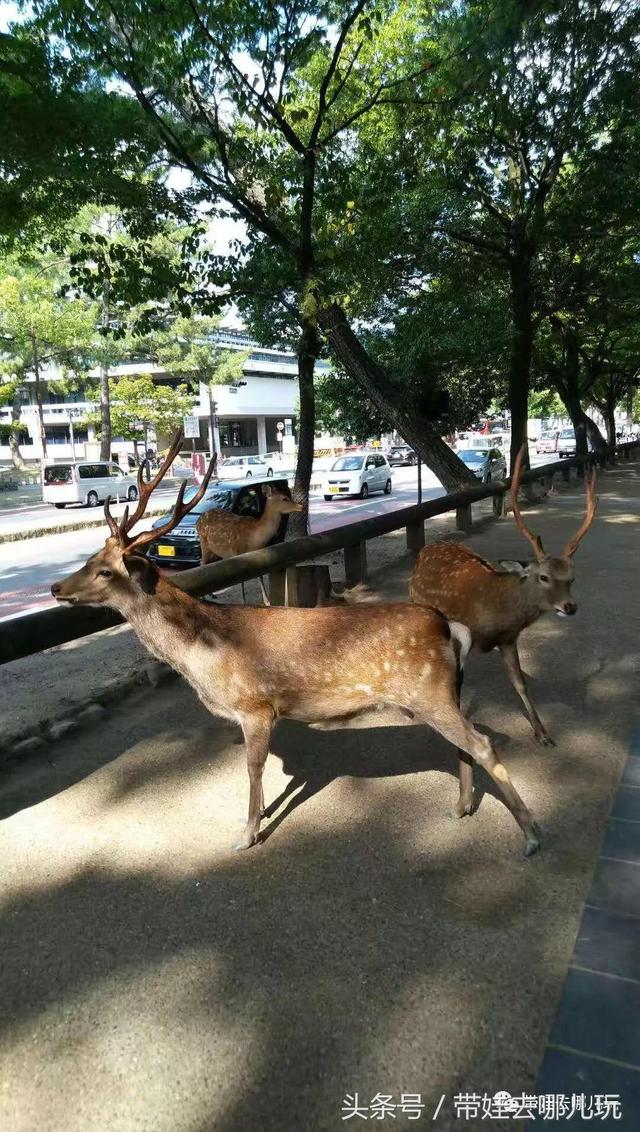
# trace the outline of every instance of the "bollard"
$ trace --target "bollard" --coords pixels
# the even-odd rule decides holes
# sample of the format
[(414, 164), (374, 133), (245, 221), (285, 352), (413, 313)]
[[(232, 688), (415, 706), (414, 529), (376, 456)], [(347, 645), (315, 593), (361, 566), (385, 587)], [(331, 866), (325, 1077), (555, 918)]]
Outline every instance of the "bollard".
[(456, 509), (456, 528), (464, 533), (468, 535), (472, 533), (472, 510), (471, 503), (467, 505)]
[(425, 544), (425, 535), (424, 520), (421, 520), (407, 524), (406, 531), (406, 543), (408, 551), (418, 554)]
[(366, 542), (361, 541), (344, 548), (344, 557), (345, 579), (347, 587), (352, 587), (366, 581), (367, 571)]

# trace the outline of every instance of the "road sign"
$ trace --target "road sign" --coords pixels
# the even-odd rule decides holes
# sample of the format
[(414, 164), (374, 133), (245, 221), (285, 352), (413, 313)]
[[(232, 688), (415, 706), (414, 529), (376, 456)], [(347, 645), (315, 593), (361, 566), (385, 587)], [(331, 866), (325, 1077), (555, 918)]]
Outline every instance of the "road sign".
[(193, 415), (188, 415), (183, 418), (184, 435), (185, 439), (192, 438), (200, 438), (200, 433), (199, 420), (197, 416)]
[(277, 425), (277, 430), (280, 431), (284, 430), (284, 422), (278, 420)]

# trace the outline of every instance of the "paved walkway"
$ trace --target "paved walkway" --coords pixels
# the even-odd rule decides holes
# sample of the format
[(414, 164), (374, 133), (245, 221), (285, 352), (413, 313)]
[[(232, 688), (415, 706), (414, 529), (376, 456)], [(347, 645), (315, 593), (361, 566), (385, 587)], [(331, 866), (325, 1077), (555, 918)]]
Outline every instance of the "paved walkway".
[[(454, 1096), (548, 1091), (551, 1078), (536, 1080), (547, 1043), (598, 1053), (553, 1027), (611, 808), (627, 760), (636, 717), (640, 648), (637, 570), (640, 470), (637, 465), (601, 475), (599, 518), (576, 556), (578, 615), (571, 621), (548, 617), (528, 631), (523, 657), (541, 713), (558, 743), (551, 751), (537, 747), (495, 656), (472, 659), (464, 707), (496, 740), (517, 786), (541, 822), (543, 852), (525, 862), (517, 827), (480, 772), (476, 774), (478, 813), (460, 822), (450, 816), (457, 793), (455, 759), (446, 743), (389, 715), (356, 727), (326, 733), (284, 723), (276, 732), (264, 782), (267, 799), (278, 798), (293, 774), (308, 785), (276, 810), (263, 845), (240, 856), (229, 850), (245, 818), (247, 777), (235, 729), (211, 719), (182, 682), (133, 697), (97, 727), (56, 746), (53, 766), (32, 764), (5, 774), (0, 792), (3, 920), (0, 929), (0, 1128), (71, 1132), (159, 1130), (169, 1132), (335, 1130), (383, 1117), (396, 1130), (435, 1124), (442, 1129), (517, 1127), (513, 1119), (457, 1118)], [(577, 525), (583, 499), (574, 483), (527, 516), (549, 548), (560, 548)], [(555, 1076), (556, 1091), (623, 1091), (624, 1121), (609, 1126), (638, 1129), (631, 1074), (583, 1078)], [(527, 551), (511, 521), (487, 526), (469, 542), (484, 554), (521, 558)], [(618, 800), (603, 853), (620, 859), (620, 830), (628, 802)], [(385, 572), (384, 589), (394, 597), (406, 590), (407, 559)], [(604, 970), (582, 930), (574, 965)], [(611, 865), (599, 863), (594, 892), (602, 892)], [(637, 1066), (637, 1058), (616, 1047), (609, 1060)], [(619, 987), (621, 970), (608, 968), (607, 985)], [(362, 1115), (342, 1122), (357, 1102)]]

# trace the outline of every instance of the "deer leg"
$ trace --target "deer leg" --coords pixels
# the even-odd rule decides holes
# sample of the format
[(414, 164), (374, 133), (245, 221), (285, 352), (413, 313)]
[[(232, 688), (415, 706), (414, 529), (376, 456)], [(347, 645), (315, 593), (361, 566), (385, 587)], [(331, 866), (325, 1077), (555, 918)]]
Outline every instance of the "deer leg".
[(257, 842), (261, 816), (264, 809), (264, 797), (262, 783), (262, 775), (268, 752), (273, 720), (271, 713), (263, 713), (246, 717), (241, 721), (245, 741), (250, 788), (248, 818), (244, 833), (239, 843), (234, 847), (238, 850), (247, 849)]
[(512, 784), (505, 767), (499, 762), (489, 738), (476, 730), (458, 710), (450, 710), (426, 716), (427, 721), (448, 740), (461, 749), (486, 770), (496, 783), (514, 817), (524, 834), (526, 841), (524, 853), (526, 857), (533, 855), (539, 847), (539, 835), (533, 817)]
[[(458, 748), (459, 766), (459, 780), (460, 794), (456, 809), (456, 813), (459, 818), (473, 813), (473, 759), (465, 752)], [(464, 675), (463, 669), (459, 666), (456, 683), (456, 700), (459, 709)]]
[(551, 746), (555, 744), (548, 734), (528, 694), (524, 674), (521, 668), (517, 646), (516, 642), (499, 646), (503, 662), (509, 679), (520, 698), (523, 704), (537, 741), (543, 745)]

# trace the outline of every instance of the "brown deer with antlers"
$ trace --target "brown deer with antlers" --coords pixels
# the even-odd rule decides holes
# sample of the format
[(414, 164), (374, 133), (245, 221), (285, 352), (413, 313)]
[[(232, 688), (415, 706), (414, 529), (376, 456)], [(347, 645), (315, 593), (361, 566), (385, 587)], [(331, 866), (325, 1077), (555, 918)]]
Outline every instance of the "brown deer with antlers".
[[(535, 852), (539, 844), (536, 826), (487, 737), (478, 732), (461, 714), (456, 695), (457, 670), (471, 644), (469, 632), (434, 610), (413, 604), (343, 605), (308, 609), (212, 605), (198, 601), (179, 589), (139, 552), (159, 535), (156, 529), (131, 535), (133, 523), (140, 518), (148, 496), (165, 473), (179, 446), (178, 438), (150, 485), (140, 484), (141, 500), (133, 516), (115, 520), (105, 502), (105, 514), (111, 533), (103, 548), (73, 575), (51, 587), (58, 602), (103, 604), (119, 610), (151, 653), (172, 665), (190, 683), (209, 712), (240, 723), (245, 739), (250, 788), (248, 821), (239, 848), (248, 848), (257, 841), (264, 808), (262, 776), (274, 723), (281, 717), (313, 723), (343, 718), (382, 705), (395, 705), (417, 720), (427, 723), (489, 772), (526, 837), (525, 856)], [(211, 469), (196, 495), (185, 507), (182, 487), (172, 514), (161, 533), (178, 523), (204, 493)]]
[[(553, 744), (529, 696), (520, 663), (517, 645), (519, 634), (546, 612), (555, 610), (562, 617), (576, 614), (577, 605), (570, 592), (574, 577), (572, 559), (578, 546), (592, 524), (596, 510), (595, 471), (586, 477), (586, 513), (580, 528), (566, 545), (560, 557), (549, 556), (544, 550), (540, 538), (532, 533), (523, 521), (518, 503), (524, 449), (518, 455), (512, 479), (512, 508), (517, 527), (533, 546), (536, 561), (529, 563), (491, 563), (461, 544), (438, 543), (422, 549), (416, 562), (411, 580), (411, 599), (437, 608), (448, 618), (461, 622), (470, 629), (473, 645), (483, 652), (499, 648), (509, 678), (521, 699), (537, 740), (544, 745)], [(472, 812), (471, 764), (461, 759), (461, 814)]]

